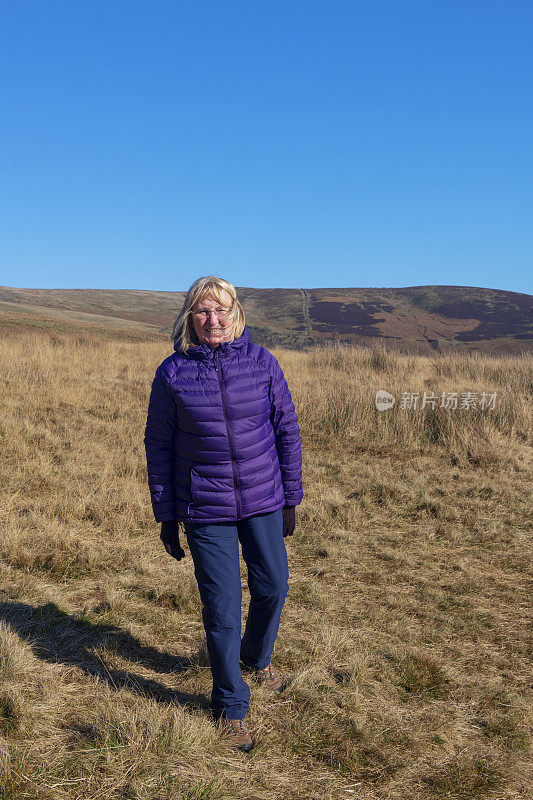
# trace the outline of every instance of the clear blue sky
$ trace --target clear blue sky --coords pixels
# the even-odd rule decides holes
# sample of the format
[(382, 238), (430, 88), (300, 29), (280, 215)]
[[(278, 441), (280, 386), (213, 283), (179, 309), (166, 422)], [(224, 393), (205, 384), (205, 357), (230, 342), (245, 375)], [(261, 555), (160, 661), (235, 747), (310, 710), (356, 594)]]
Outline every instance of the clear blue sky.
[(271, 287), (467, 285), (531, 292), (533, 95), (532, 0), (240, 0), (4, 0), (0, 13), (1, 128), (0, 284), (25, 287), (82, 287), (184, 290), (197, 276), (214, 272), (241, 286)]

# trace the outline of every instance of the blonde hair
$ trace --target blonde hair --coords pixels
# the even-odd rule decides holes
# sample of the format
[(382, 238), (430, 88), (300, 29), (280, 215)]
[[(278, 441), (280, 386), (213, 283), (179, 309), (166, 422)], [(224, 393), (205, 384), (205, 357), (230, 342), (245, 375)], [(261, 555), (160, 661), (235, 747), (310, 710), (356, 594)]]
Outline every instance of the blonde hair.
[(229, 318), (231, 335), (230, 340), (240, 337), (244, 331), (245, 323), (245, 317), (243, 309), (237, 298), (235, 287), (229, 282), (216, 276), (210, 275), (199, 278), (190, 286), (181, 309), (174, 321), (171, 338), (183, 352), (187, 352), (189, 347), (199, 343), (194, 327), (192, 311), (195, 305), (208, 297), (212, 297), (223, 305), (222, 292), (226, 292), (232, 297), (232, 313)]

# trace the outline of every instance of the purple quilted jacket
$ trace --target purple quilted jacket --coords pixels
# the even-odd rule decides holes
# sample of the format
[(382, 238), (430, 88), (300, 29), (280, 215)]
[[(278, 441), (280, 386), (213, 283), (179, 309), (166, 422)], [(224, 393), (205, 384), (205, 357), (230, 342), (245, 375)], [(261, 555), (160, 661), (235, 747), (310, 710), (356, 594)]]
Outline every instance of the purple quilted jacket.
[(229, 522), (299, 504), (303, 497), (300, 431), (291, 395), (279, 363), (268, 350), (252, 343), (246, 326), (242, 335), (233, 341), (219, 344), (214, 350), (206, 344), (191, 346), (186, 354), (175, 345), (175, 351), (157, 367), (151, 391), (144, 439), (152, 505), (156, 522), (178, 520), (198, 523)]

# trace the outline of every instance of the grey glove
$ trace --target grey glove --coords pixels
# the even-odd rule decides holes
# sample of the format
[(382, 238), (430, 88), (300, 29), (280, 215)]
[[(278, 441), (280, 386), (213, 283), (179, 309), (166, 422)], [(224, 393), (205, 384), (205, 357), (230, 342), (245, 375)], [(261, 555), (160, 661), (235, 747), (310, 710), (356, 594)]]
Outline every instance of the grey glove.
[(168, 554), (170, 555), (178, 561), (185, 557), (185, 552), (180, 545), (179, 534), (179, 523), (176, 521), (166, 521), (161, 523), (161, 530), (160, 537)]

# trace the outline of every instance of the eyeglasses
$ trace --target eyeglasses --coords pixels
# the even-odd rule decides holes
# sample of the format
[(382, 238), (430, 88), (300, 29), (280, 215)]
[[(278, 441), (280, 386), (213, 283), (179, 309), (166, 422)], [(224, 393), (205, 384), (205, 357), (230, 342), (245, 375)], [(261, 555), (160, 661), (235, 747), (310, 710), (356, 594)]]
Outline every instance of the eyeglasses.
[(216, 317), (221, 321), (228, 319), (232, 312), (232, 309), (219, 308), (217, 309), (203, 309), (193, 310), (192, 313), (194, 317), (202, 321), (207, 319), (210, 314), (215, 314)]

